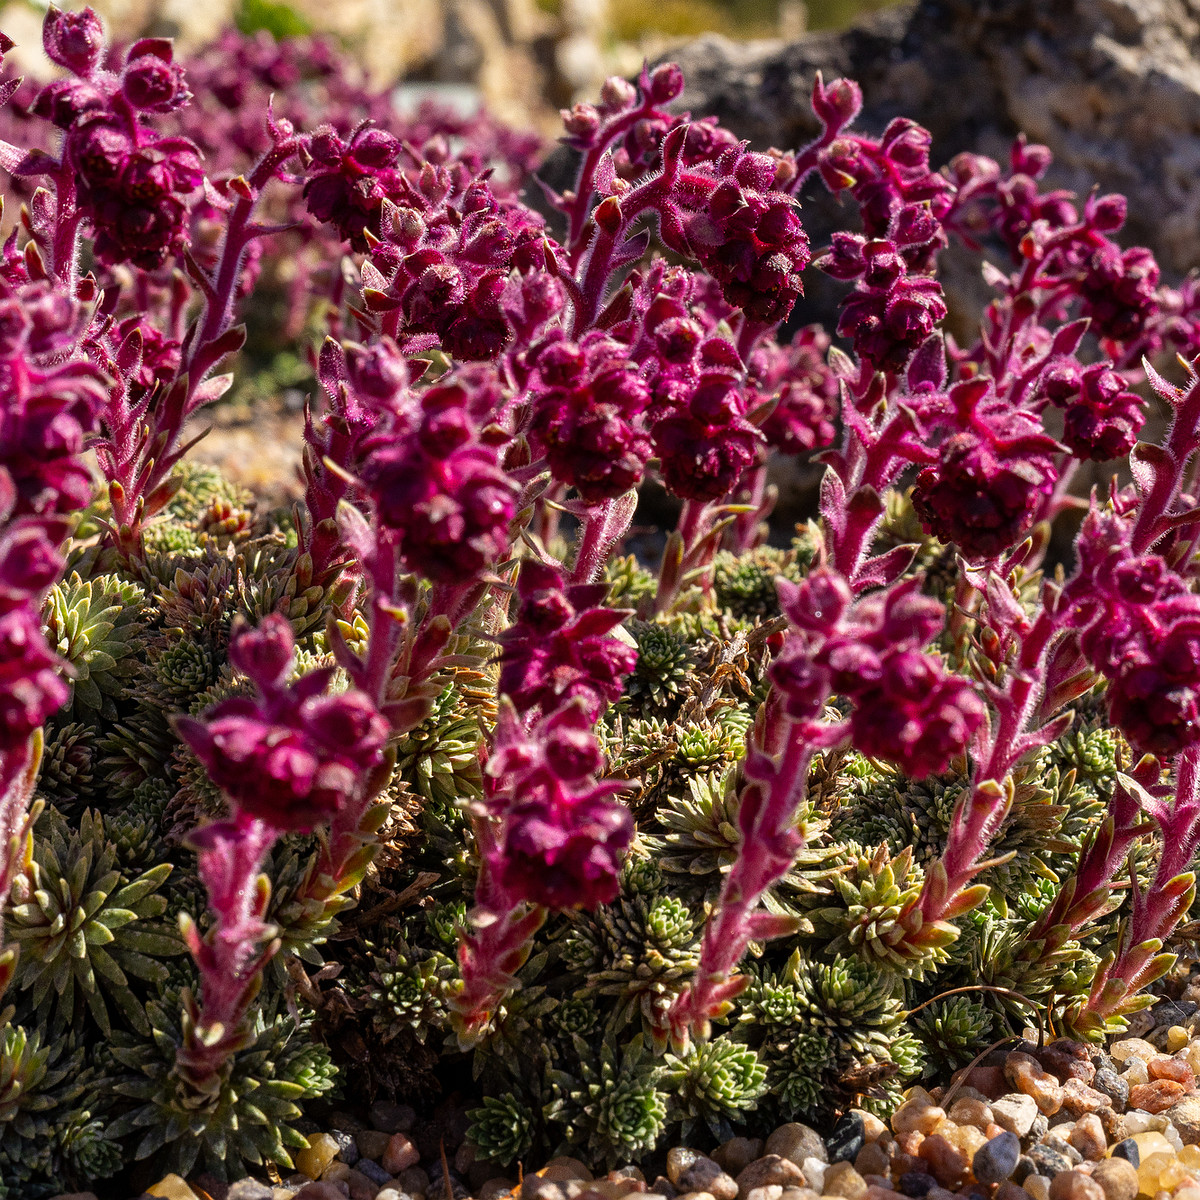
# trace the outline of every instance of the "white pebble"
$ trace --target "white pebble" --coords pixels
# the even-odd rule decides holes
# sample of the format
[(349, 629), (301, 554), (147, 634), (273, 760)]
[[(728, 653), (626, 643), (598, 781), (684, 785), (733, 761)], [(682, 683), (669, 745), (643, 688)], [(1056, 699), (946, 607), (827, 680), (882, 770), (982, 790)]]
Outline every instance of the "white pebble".
[(1168, 1120), (1167, 1124), (1161, 1132), (1177, 1153), (1182, 1151), (1184, 1143), (1179, 1132), (1175, 1126)]
[(1152, 1114), (1143, 1110), (1133, 1109), (1125, 1113), (1123, 1118), (1125, 1137), (1131, 1137), (1144, 1132), (1150, 1131), (1163, 1132), (1169, 1123), (1164, 1114)]
[(815, 1156), (811, 1156), (804, 1159), (801, 1165), (801, 1169), (808, 1185), (817, 1193), (822, 1193), (827, 1164)]
[(1128, 1068), (1124, 1074), (1125, 1081), (1131, 1086), (1148, 1082), (1149, 1078), (1146, 1064), (1144, 1060), (1134, 1058), (1129, 1061)]

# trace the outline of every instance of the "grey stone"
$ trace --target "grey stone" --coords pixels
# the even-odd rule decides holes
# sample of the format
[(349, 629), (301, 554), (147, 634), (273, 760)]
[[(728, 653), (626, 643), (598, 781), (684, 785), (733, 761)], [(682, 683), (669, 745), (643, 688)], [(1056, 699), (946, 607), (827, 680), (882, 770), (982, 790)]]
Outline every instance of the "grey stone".
[(391, 1182), (392, 1175), (379, 1164), (369, 1159), (360, 1158), (355, 1168), (373, 1182), (380, 1185)]
[(1017, 1165), (1021, 1150), (1020, 1138), (1014, 1133), (1007, 1130), (985, 1143), (973, 1156), (972, 1167), (976, 1180), (983, 1184), (998, 1184), (1010, 1178)]
[(1200, 1145), (1200, 1095), (1191, 1095), (1183, 1098), (1164, 1114), (1176, 1128), (1185, 1145)]
[(766, 1140), (764, 1150), (765, 1154), (775, 1154), (788, 1159), (798, 1165), (802, 1165), (807, 1157), (816, 1157), (823, 1161), (828, 1162), (828, 1153), (821, 1137), (813, 1128), (798, 1122), (790, 1122), (775, 1129)]
[(1056, 1148), (1040, 1144), (1032, 1147), (1028, 1154), (1039, 1174), (1052, 1178), (1059, 1174), (1070, 1171), (1073, 1165), (1069, 1156)]
[(1111, 1099), (1115, 1109), (1122, 1112), (1127, 1105), (1129, 1096), (1129, 1085), (1116, 1071), (1108, 1067), (1101, 1067), (1097, 1072), (1091, 1086), (1097, 1091)]
[(226, 1195), (226, 1200), (272, 1200), (274, 1190), (269, 1186), (252, 1179), (242, 1179), (232, 1184)]

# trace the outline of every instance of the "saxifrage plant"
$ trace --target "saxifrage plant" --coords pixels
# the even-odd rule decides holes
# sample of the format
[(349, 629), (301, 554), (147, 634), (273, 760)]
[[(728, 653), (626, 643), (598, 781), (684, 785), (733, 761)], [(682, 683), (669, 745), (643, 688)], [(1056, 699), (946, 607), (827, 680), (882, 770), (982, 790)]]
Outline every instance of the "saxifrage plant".
[[(1200, 611), (1194, 563), (1200, 382), (1192, 366), (1176, 387), (1150, 365), (1163, 351), (1200, 352), (1196, 286), (1165, 286), (1149, 250), (1118, 246), (1124, 201), (1044, 190), (1048, 151), (1018, 140), (1007, 167), (970, 154), (934, 171), (927, 132), (901, 118), (875, 138), (851, 129), (862, 100), (853, 82), (813, 83), (820, 137), (798, 152), (752, 152), (712, 121), (672, 111), (684, 80), (666, 64), (563, 115), (578, 174), (547, 222), (526, 200), (536, 145), (489, 121), (424, 109), (403, 121), (328, 46), (231, 35), (187, 64), (160, 38), (111, 51), (93, 12), (48, 13), (44, 48), (63, 73), (43, 88), (7, 80), (0, 160), (20, 211), (0, 260), (0, 862), (8, 942), (0, 972), (9, 989), (0, 1152), (8, 1181), (49, 1192), (138, 1162), (231, 1174), (265, 1161), (288, 1165), (294, 1119), (344, 1074), (422, 1100), (468, 1055), (484, 1096), (470, 1138), (499, 1163), (563, 1146), (599, 1164), (647, 1153), (673, 1128), (692, 1138), (894, 1100), (899, 1082), (961, 1063), (1023, 1017), (1017, 992), (1083, 1038), (1120, 1028), (1174, 959), (1166, 943), (1192, 904), (1200, 814)], [(308, 342), (315, 391), (304, 425), (303, 499), (292, 512), (257, 513), (253, 498), (186, 459), (194, 417), (250, 371), (249, 394), (305, 379)], [(766, 545), (770, 456), (816, 453), (825, 466), (818, 510), (787, 549)], [(954, 239), (980, 250), (992, 297), (970, 346), (943, 337), (939, 254)], [(643, 494), (660, 486), (680, 504), (656, 565), (622, 553)], [(813, 260), (797, 197), (819, 185), (848, 197), (860, 229), (837, 232)], [(809, 269), (847, 283), (836, 335), (787, 325)], [(1071, 485), (1082, 464), (1128, 459), (1133, 479), (1079, 499)], [(1050, 526), (1085, 509), (1070, 561), (1048, 564)], [(1146, 382), (1170, 411), (1163, 440), (1141, 443)], [(935, 997), (981, 979), (997, 989), (968, 999)]]

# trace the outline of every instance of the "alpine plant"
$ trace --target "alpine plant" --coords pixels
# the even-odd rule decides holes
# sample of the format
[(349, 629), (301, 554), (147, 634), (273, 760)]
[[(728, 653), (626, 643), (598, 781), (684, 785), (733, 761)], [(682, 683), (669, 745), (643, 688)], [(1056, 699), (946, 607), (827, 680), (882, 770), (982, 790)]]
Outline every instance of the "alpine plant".
[[(679, 1135), (709, 1140), (896, 1102), (901, 1084), (967, 1062), (1022, 1019), (992, 993), (942, 997), (983, 977), (1042, 1006), (1051, 1023), (1083, 1039), (1121, 1029), (1174, 961), (1166, 942), (1192, 909), (1200, 817), (1200, 616), (1192, 455), (1200, 433), (1200, 295), (1164, 281), (1149, 249), (1121, 244), (1124, 199), (1048, 190), (1049, 151), (1019, 138), (1005, 164), (971, 153), (936, 168), (927, 131), (899, 117), (876, 138), (855, 130), (862, 95), (852, 80), (812, 81), (819, 136), (801, 149), (749, 149), (708, 117), (681, 112), (682, 72), (664, 64), (563, 113), (573, 185), (531, 205), (537, 139), (427, 105), (405, 118), (328, 43), (229, 33), (189, 60), (158, 37), (112, 48), (95, 12), (48, 11), (43, 46), (59, 74), (42, 86), (0, 73), (0, 163), (9, 204), (0, 268), (0, 987), (8, 987), (0, 1081), (0, 1162), (5, 1178), (49, 1196), (127, 1171), (289, 1169), (305, 1106), (335, 1087), (430, 1100), (470, 1055), (483, 1101), (469, 1112), (474, 1153), (501, 1165), (566, 1151), (608, 1168)], [(306, 392), (300, 498), (275, 511), (188, 457), (200, 411), (232, 390), (245, 401)], [(940, 255), (956, 241), (983, 250), (990, 300), (961, 344), (946, 338)], [(780, 462), (820, 463), (820, 497), (793, 538), (770, 525)], [(822, 187), (844, 199), (848, 227), (810, 245), (801, 200)], [(830, 329), (791, 323), (813, 271), (841, 287)], [(1079, 467), (1127, 462), (1131, 472), (1080, 498)], [(1052, 528), (1071, 509), (1083, 511), (1072, 551), (1051, 557)], [(1170, 412), (1160, 440), (1140, 441), (1151, 390)], [(635, 536), (664, 510), (662, 539)]]

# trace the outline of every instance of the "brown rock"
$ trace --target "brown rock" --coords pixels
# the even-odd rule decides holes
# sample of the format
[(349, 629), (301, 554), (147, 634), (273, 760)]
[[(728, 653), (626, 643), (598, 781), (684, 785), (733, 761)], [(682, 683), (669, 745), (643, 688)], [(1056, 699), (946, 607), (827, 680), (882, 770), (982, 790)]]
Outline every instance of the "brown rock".
[(790, 1122), (776, 1128), (766, 1140), (763, 1152), (767, 1154), (777, 1154), (799, 1165), (808, 1157), (816, 1157), (825, 1163), (829, 1160), (823, 1140), (817, 1132), (809, 1126), (798, 1122)]
[(346, 1200), (346, 1192), (333, 1183), (320, 1181), (307, 1183), (294, 1195), (293, 1200)]
[(1094, 1114), (1088, 1114), (1079, 1118), (1068, 1137), (1068, 1143), (1079, 1151), (1086, 1160), (1095, 1161), (1103, 1157), (1107, 1146), (1107, 1142), (1101, 1120)]
[(1076, 1079), (1088, 1085), (1095, 1078), (1096, 1069), (1091, 1060), (1089, 1048), (1082, 1044), (1062, 1037), (1053, 1041), (1037, 1052), (1036, 1056), (1044, 1068), (1056, 1076), (1060, 1082), (1066, 1083), (1070, 1079)]
[(1088, 1113), (1097, 1113), (1104, 1109), (1112, 1109), (1112, 1099), (1076, 1078), (1070, 1078), (1063, 1086), (1063, 1108), (1073, 1116), (1078, 1116)]
[(1152, 1113), (1164, 1112), (1171, 1107), (1186, 1094), (1186, 1090), (1180, 1083), (1166, 1079), (1159, 1079), (1149, 1083), (1134, 1085), (1130, 1090), (1129, 1106)]
[(377, 1130), (364, 1130), (355, 1134), (355, 1143), (360, 1155), (366, 1158), (378, 1161), (387, 1149), (392, 1136), (385, 1132)]
[(838, 1162), (830, 1166), (826, 1172), (822, 1191), (822, 1195), (842, 1197), (846, 1200), (863, 1200), (867, 1193), (868, 1186), (862, 1175), (847, 1162)]
[(1195, 1089), (1195, 1077), (1192, 1069), (1187, 1062), (1177, 1058), (1162, 1056), (1158, 1056), (1147, 1061), (1147, 1071), (1151, 1081), (1163, 1079), (1171, 1080), (1182, 1085), (1187, 1092)]
[(1047, 1116), (1055, 1115), (1063, 1106), (1063, 1088), (1031, 1055), (1016, 1051), (1006, 1055), (1004, 1067), (1005, 1076), (1014, 1088), (1032, 1098), (1040, 1111)]
[(1092, 1172), (1092, 1179), (1102, 1187), (1106, 1200), (1136, 1200), (1139, 1188), (1137, 1169), (1124, 1158), (1112, 1157), (1097, 1163)]
[(376, 1195), (381, 1189), (381, 1185), (356, 1169), (350, 1169), (346, 1178), (349, 1189), (350, 1200), (375, 1200)]
[[(676, 1182), (680, 1190), (693, 1190), (709, 1192), (716, 1200), (735, 1200), (739, 1193), (739, 1184), (713, 1160), (700, 1154), (687, 1169), (680, 1173)], [(668, 1174), (670, 1174), (670, 1163), (668, 1155)]]
[(735, 1137), (724, 1143), (711, 1153), (711, 1157), (725, 1170), (736, 1177), (743, 1169), (756, 1160), (764, 1153), (764, 1141), (760, 1138)]
[(746, 1200), (750, 1192), (756, 1188), (776, 1184), (783, 1188), (805, 1185), (805, 1178), (799, 1166), (789, 1160), (777, 1155), (766, 1155), (746, 1165), (738, 1174), (736, 1180), (740, 1200)]
[(941, 1135), (934, 1134), (924, 1138), (919, 1151), (919, 1157), (927, 1163), (930, 1172), (946, 1189), (955, 1190), (964, 1184), (969, 1168), (969, 1161), (962, 1151)]
[(1058, 1173), (1051, 1182), (1049, 1192), (1050, 1200), (1106, 1200), (1104, 1191), (1096, 1181), (1083, 1173), (1075, 1170)]
[(396, 1176), (402, 1171), (417, 1165), (420, 1160), (420, 1153), (406, 1133), (398, 1132), (389, 1139), (380, 1159), (381, 1166), (389, 1175)]
[(873, 1175), (887, 1175), (890, 1165), (890, 1157), (886, 1149), (878, 1143), (867, 1143), (859, 1152), (854, 1161), (854, 1167), (862, 1176)]

